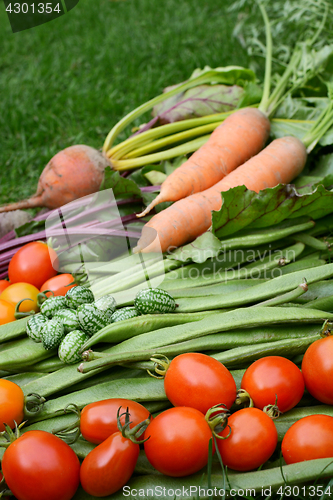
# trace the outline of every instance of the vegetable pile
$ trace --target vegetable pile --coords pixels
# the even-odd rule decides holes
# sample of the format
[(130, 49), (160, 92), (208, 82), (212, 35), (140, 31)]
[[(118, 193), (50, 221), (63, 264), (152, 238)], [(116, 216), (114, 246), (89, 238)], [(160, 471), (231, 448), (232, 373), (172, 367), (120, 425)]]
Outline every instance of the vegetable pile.
[[(75, 168), (69, 179), (54, 192), (56, 203), (48, 195), (54, 163), (43, 174), (37, 195), (23, 206), (63, 207), (38, 214), (31, 221), (0, 239), (0, 398), (2, 495), (13, 494), (18, 500), (120, 498), (131, 495), (154, 499), (161, 487), (176, 498), (198, 498), (200, 492), (210, 498), (280, 498), (325, 498), (331, 494), (333, 470), (333, 265), (332, 261), (333, 227), (333, 105), (331, 21), (326, 2), (285, 3), (286, 19), (300, 23), (306, 11), (306, 25), (298, 40), (291, 38), (301, 30), (293, 30), (282, 53), (275, 53), (274, 38), (282, 27), (274, 5), (258, 1), (256, 13), (262, 14), (265, 31), (265, 75), (262, 87), (253, 70), (237, 67), (197, 70), (188, 80), (137, 108), (115, 125), (106, 138), (96, 178), (82, 175), (91, 190), (77, 183)], [(155, 117), (122, 142), (114, 143), (121, 131), (151, 108)], [(261, 33), (240, 19), (242, 38), (255, 50), (263, 46)]]

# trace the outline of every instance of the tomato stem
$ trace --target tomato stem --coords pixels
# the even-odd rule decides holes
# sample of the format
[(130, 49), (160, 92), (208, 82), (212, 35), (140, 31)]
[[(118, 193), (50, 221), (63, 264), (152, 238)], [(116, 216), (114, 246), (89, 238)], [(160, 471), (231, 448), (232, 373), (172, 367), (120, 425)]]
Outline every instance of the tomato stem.
[(29, 312), (19, 312), (19, 308), (22, 302), (26, 301), (27, 300), (34, 301), (30, 298), (25, 298), (18, 302), (15, 307), (15, 314), (14, 312), (15, 319), (19, 319), (33, 315), (35, 312), (36, 311), (32, 310)]
[(244, 404), (247, 407), (254, 407), (254, 404), (252, 399), (250, 395), (247, 391), (243, 389), (239, 389), (237, 392), (235, 403), (238, 405)]
[[(142, 440), (138, 440), (138, 436), (142, 435), (147, 428), (151, 420), (151, 415), (145, 420), (137, 424), (137, 425), (130, 429), (130, 425), (131, 425), (129, 408), (127, 407), (126, 412), (120, 413), (122, 407), (120, 406), (117, 412), (117, 425), (119, 430), (125, 438), (129, 439), (135, 444), (142, 444), (150, 438), (148, 437)], [(122, 426), (121, 419), (122, 416), (125, 416), (125, 424)]]
[(41, 410), (46, 400), (45, 398), (37, 394), (33, 393), (27, 395), (24, 399), (25, 406), (24, 407), (24, 415), (27, 417), (32, 417), (37, 415)]
[(81, 413), (79, 407), (72, 402), (65, 407), (63, 411), (65, 414), (69, 411), (73, 412), (77, 417), (74, 422), (70, 425), (61, 428), (57, 430), (52, 430), (52, 434), (53, 434), (60, 438), (68, 444), (72, 444), (77, 441), (81, 433), (80, 430), (80, 423)]
[(151, 376), (158, 379), (163, 379), (165, 376), (168, 369), (170, 365), (170, 361), (169, 360), (165, 355), (161, 354), (155, 354), (150, 359), (150, 361), (154, 362), (154, 368), (156, 375), (149, 370), (147, 368), (147, 373)]
[[(231, 433), (231, 429), (228, 423), (228, 417), (230, 413), (227, 407), (223, 404), (217, 404), (212, 407), (206, 412), (205, 419), (211, 429), (213, 436), (219, 439), (225, 439), (229, 437)], [(229, 427), (229, 432), (227, 436), (220, 436), (219, 433), (223, 431), (227, 427)]]

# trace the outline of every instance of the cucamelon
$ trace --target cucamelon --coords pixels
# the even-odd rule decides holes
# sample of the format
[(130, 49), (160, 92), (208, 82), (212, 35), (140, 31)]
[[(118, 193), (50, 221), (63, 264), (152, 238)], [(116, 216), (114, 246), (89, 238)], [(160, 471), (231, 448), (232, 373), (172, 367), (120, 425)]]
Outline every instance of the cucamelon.
[(77, 308), (77, 317), (79, 325), (79, 328), (83, 330), (87, 334), (91, 336), (106, 326), (111, 322), (105, 312), (101, 310), (94, 304), (83, 304)]
[(41, 304), (40, 309), (40, 311), (43, 315), (49, 317), (47, 318), (52, 318), (56, 312), (67, 307), (65, 297), (61, 296), (52, 296), (48, 298)]
[(41, 330), (41, 334), (43, 346), (46, 350), (49, 350), (59, 346), (61, 342), (65, 335), (64, 328), (61, 322), (57, 319), (52, 318), (43, 326)]
[(28, 320), (26, 326), (26, 332), (28, 336), (29, 337), (35, 342), (40, 342), (42, 341), (41, 332), (42, 327), (49, 321), (47, 317), (42, 314), (35, 314), (37, 315), (32, 315)]
[(62, 340), (58, 350), (58, 355), (61, 361), (67, 364), (71, 364), (82, 360), (80, 350), (84, 344), (90, 337), (81, 330), (74, 330), (67, 334)]
[(176, 304), (174, 298), (166, 291), (160, 289), (154, 288), (139, 291), (136, 296), (134, 302), (135, 308), (142, 314), (169, 313), (174, 312), (176, 308)]
[(77, 316), (77, 311), (76, 311), (72, 309), (64, 309), (57, 311), (53, 317), (53, 318), (57, 319), (62, 322), (64, 329), (66, 335), (70, 332), (79, 328), (79, 324)]
[(112, 295), (106, 295), (96, 300), (94, 303), (97, 308), (105, 312), (105, 313), (108, 317), (110, 319), (112, 315), (116, 310), (116, 305), (117, 307), (116, 301)]
[(115, 312), (111, 317), (111, 322), (116, 322), (121, 321), (135, 317), (140, 316), (140, 314), (135, 307), (125, 307), (115, 311)]
[(71, 309), (77, 309), (80, 305), (85, 304), (93, 303), (95, 299), (93, 293), (90, 289), (83, 286), (75, 286), (67, 291), (65, 298), (67, 307)]

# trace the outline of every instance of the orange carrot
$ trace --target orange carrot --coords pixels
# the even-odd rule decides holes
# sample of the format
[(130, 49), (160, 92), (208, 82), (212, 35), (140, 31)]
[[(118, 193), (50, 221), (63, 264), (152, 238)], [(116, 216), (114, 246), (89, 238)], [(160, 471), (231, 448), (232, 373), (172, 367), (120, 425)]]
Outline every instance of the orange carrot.
[(307, 151), (304, 143), (295, 137), (287, 136), (273, 141), (263, 150), (228, 175), (209, 189), (195, 194), (178, 201), (163, 211), (154, 216), (143, 228), (142, 234), (135, 251), (150, 252), (171, 250), (191, 241), (209, 229), (211, 225), (211, 211), (220, 209), (222, 205), (221, 192), (237, 186), (244, 185), (249, 189), (258, 192), (263, 189), (275, 186), (280, 183), (288, 183), (302, 171), (307, 159)]
[(270, 130), (270, 122), (264, 113), (254, 108), (242, 108), (229, 116), (211, 135), (208, 141), (200, 148), (184, 163), (171, 174), (162, 184), (160, 193), (153, 201), (138, 217), (144, 216), (154, 207), (158, 204), (165, 201), (176, 201), (198, 192), (204, 191), (218, 182), (224, 177), (261, 150), (264, 146), (269, 136)]

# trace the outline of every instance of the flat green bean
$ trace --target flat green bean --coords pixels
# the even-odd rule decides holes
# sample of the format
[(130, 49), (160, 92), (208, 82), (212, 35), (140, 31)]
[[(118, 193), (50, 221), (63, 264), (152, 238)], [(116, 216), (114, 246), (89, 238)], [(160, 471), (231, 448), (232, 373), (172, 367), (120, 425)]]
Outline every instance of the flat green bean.
[(203, 312), (187, 314), (176, 314), (172, 313), (168, 314), (160, 314), (144, 315), (110, 324), (98, 332), (87, 340), (82, 349), (85, 350), (95, 344), (101, 342), (117, 343), (133, 337), (134, 336), (161, 328), (183, 324), (198, 321), (213, 313), (210, 311), (207, 312)]
[(10, 348), (0, 352), (0, 369), (20, 369), (36, 363), (47, 358), (51, 357), (56, 353), (56, 349), (49, 350), (45, 350), (41, 343), (35, 343), (30, 338), (26, 337), (17, 341), (14, 346)]
[[(54, 372), (46, 374), (42, 377), (36, 380), (22, 386), (22, 389), (25, 395), (32, 393), (36, 393), (42, 395), (43, 397), (47, 397), (51, 395), (73, 386), (78, 383), (83, 383), (88, 377), (89, 379), (94, 373), (86, 374), (87, 376), (82, 377), (82, 374), (78, 373), (77, 369), (77, 365), (68, 365), (63, 368)], [(116, 367), (111, 370), (108, 370), (108, 380), (112, 380), (118, 378), (119, 374), (124, 379), (131, 376), (132, 372), (131, 370), (124, 371), (121, 367)], [(95, 373), (95, 374), (105, 371), (108, 367), (103, 367)]]
[(311, 301), (304, 305), (301, 306), (304, 308), (308, 308), (319, 309), (323, 311), (333, 312), (333, 295), (327, 297), (326, 297), (325, 297)]
[(267, 281), (263, 279), (239, 279), (235, 280), (219, 283), (215, 285), (208, 285), (199, 287), (180, 289), (169, 290), (169, 292), (175, 299), (182, 298), (189, 298), (206, 296), (213, 295), (217, 295), (221, 296), (237, 291), (253, 287), (253, 286)]
[(302, 283), (305, 277), (308, 284), (331, 277), (333, 276), (333, 264), (327, 264), (319, 268), (296, 271), (287, 275), (283, 275), (268, 281), (249, 288), (231, 293), (221, 299), (219, 296), (211, 296), (186, 299), (178, 299), (177, 302), (179, 306), (177, 311), (182, 312), (189, 312), (194, 311), (218, 309), (238, 306), (257, 302), (277, 296), (294, 289)]
[(36, 380), (41, 377), (44, 376), (44, 373), (36, 372), (21, 372), (23, 373), (14, 374), (7, 376), (1, 378), (6, 378), (6, 379), (15, 383), (21, 387), (22, 386), (26, 384)]
[(237, 347), (211, 356), (216, 359), (228, 367), (237, 367), (241, 364), (248, 363), (265, 356), (274, 355), (279, 355), (289, 358), (305, 352), (308, 347), (316, 340), (320, 338), (319, 334), (318, 334), (300, 338), (294, 338), (256, 344), (246, 345), (242, 347)]
[(313, 249), (326, 251), (328, 248), (328, 244), (316, 238), (315, 237), (305, 233), (299, 233), (294, 236), (291, 236), (292, 240), (299, 241), (303, 243)]
[(308, 290), (305, 296), (301, 296), (294, 301), (300, 304), (331, 296), (333, 288), (333, 280), (327, 280), (319, 281), (308, 285)]
[(136, 377), (137, 378), (116, 379), (100, 384), (96, 385), (92, 388), (88, 388), (59, 397), (58, 398), (46, 401), (41, 411), (35, 416), (28, 421), (32, 423), (53, 417), (56, 414), (60, 414), (64, 413), (64, 408), (70, 404), (75, 404), (80, 410), (88, 404), (102, 400), (112, 398), (122, 398), (129, 399), (140, 402), (143, 401), (163, 401), (167, 400), (164, 389), (163, 381), (152, 377), (147, 374), (146, 376)]
[[(124, 493), (131, 492), (139, 494), (146, 500), (156, 500), (158, 491), (164, 492), (174, 500), (193, 500), (198, 498), (200, 487), (200, 498), (220, 498), (229, 498), (228, 491), (232, 491), (231, 498), (237, 498), (234, 493), (239, 492), (247, 498), (260, 498), (262, 491), (266, 490), (274, 492), (286, 484), (290, 486), (307, 484), (321, 476), (330, 478), (333, 474), (333, 465), (332, 458), (305, 461), (300, 463), (285, 465), (281, 468), (277, 467), (244, 473), (228, 471), (228, 481), (222, 473), (221, 470), (211, 474), (211, 484), (208, 486), (206, 471), (202, 470), (197, 474), (178, 478), (161, 475), (150, 475), (132, 476), (126, 486), (126, 490), (122, 489), (110, 496), (104, 498), (108, 500), (124, 500)], [(81, 489), (78, 496), (74, 496), (72, 500), (91, 500)], [(204, 488), (209, 488), (209, 496), (204, 496)]]
[(327, 264), (326, 260), (311, 257), (307, 257), (309, 258), (297, 260), (291, 263), (286, 266), (277, 268), (271, 270), (263, 271), (260, 275), (261, 278), (270, 279), (277, 278), (275, 277), (285, 275), (302, 270), (307, 270), (311, 268), (316, 268)]
[(314, 309), (307, 309), (296, 307), (282, 308), (284, 307), (259, 307), (255, 308), (247, 307), (222, 313), (218, 313), (208, 316), (202, 320), (194, 323), (187, 324), (186, 328), (182, 325), (162, 329), (139, 335), (114, 346), (108, 350), (108, 356), (88, 362), (82, 363), (79, 368), (84, 373), (109, 364), (116, 364), (120, 362), (128, 361), (129, 353), (133, 353), (139, 351), (153, 350), (165, 346), (204, 336), (205, 335), (239, 329), (245, 326), (249, 329), (249, 343), (251, 343), (251, 327), (258, 327), (266, 325), (295, 323), (300, 325), (304, 323), (321, 323), (326, 319), (330, 320), (333, 319), (333, 314), (319, 311)]
[(277, 241), (300, 232), (311, 228), (315, 226), (315, 222), (306, 217), (299, 217), (301, 218), (290, 220), (292, 219), (286, 220), (274, 226), (262, 229), (248, 230), (244, 230), (237, 232), (235, 236), (221, 241), (222, 248), (226, 250), (252, 247), (256, 247), (262, 244), (266, 244), (270, 242)]
[(5, 342), (19, 338), (25, 335), (26, 335), (26, 324), (29, 318), (27, 317), (20, 319), (0, 326), (0, 342)]

